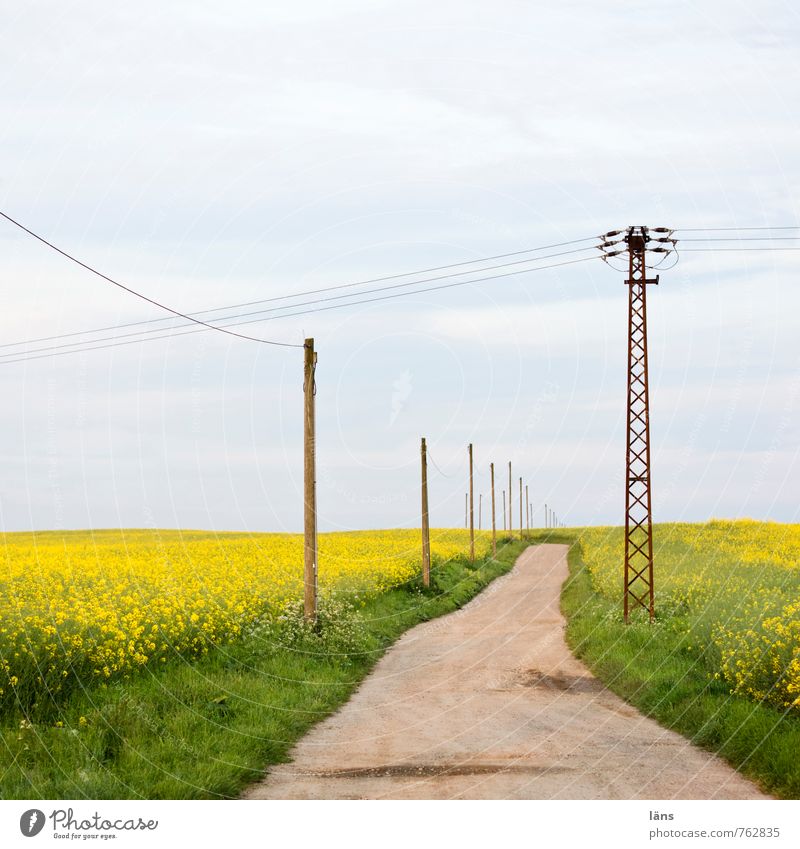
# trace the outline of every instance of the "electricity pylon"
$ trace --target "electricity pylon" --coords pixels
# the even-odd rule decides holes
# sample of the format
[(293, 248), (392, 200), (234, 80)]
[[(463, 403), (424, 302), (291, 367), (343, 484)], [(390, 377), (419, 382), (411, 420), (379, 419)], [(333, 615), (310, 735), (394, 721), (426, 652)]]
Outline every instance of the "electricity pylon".
[[(651, 232), (647, 227), (639, 226), (606, 234), (602, 247), (605, 259), (623, 253), (628, 254), (628, 348), (626, 470), (624, 573), (624, 620), (628, 624), (631, 609), (642, 608), (648, 611), (650, 622), (654, 617), (654, 577), (652, 523), (652, 504), (647, 326), (646, 297), (647, 285), (659, 283), (659, 277), (647, 278), (647, 252), (670, 254), (677, 240), (670, 238), (672, 231), (667, 228), (654, 228)], [(650, 232), (666, 233), (666, 237), (652, 238)], [(623, 239), (611, 243), (607, 240), (621, 234)], [(607, 250), (623, 242), (625, 247), (615, 250)], [(649, 246), (651, 242), (662, 243), (657, 246)]]

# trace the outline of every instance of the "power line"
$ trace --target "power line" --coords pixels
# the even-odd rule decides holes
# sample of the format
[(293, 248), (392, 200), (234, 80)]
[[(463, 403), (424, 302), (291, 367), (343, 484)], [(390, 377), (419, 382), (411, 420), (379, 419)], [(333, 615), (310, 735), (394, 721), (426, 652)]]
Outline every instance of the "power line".
[[(406, 288), (445, 279), (504, 268), (534, 261), (529, 259), (487, 267), (394, 284), (360, 292), (335, 295), (277, 307), (272, 307), (254, 311), (219, 317), (217, 321), (221, 322), (236, 318), (243, 318), (261, 314), (293, 309), (298, 307), (374, 294), (396, 289)], [(125, 334), (91, 340), (87, 340), (87, 344), (115, 341), (121, 338), (128, 338), (147, 335), (160, 332), (161, 327)], [(34, 349), (25, 353), (35, 353), (83, 345), (83, 342), (71, 342)], [(576, 249), (540, 256), (538, 260), (550, 259), (594, 249), (592, 247)], [(168, 328), (172, 331), (191, 326), (191, 323)], [(0, 347), (17, 347), (26, 343), (8, 343)], [(16, 352), (11, 352), (0, 357), (14, 357)], [(213, 325), (217, 327), (225, 327), (230, 325)]]
[(301, 344), (282, 342), (253, 337), (227, 330), (192, 317), (151, 298), (115, 280), (63, 250), (0, 210), (0, 215), (12, 224), (56, 252), (100, 278), (125, 291), (155, 306), (176, 316), (195, 324), (201, 325), (208, 329), (215, 330), (242, 339), (276, 346), (302, 348)]
[(800, 250), (800, 246), (780, 246), (776, 247), (723, 247), (701, 248), (681, 248), (681, 253), (688, 252), (706, 252), (729, 251), (764, 251), (768, 252), (785, 251), (793, 251)]
[(684, 238), (677, 241), (682, 242), (709, 242), (732, 241), (797, 241), (800, 236), (788, 237), (782, 236), (744, 237), (733, 236), (731, 237), (698, 237)]
[[(420, 290), (397, 292), (387, 295), (308, 309), (280, 315), (257, 318), (239, 322), (233, 322), (230, 326), (239, 326), (287, 318), (348, 307), (388, 300), (468, 285), (474, 283), (482, 282), (589, 261), (600, 260), (599, 255), (576, 259), (479, 278), (458, 281), (425, 288)], [(39, 353), (34, 356), (21, 356), (14, 359), (0, 360), (0, 365), (4, 365), (32, 360), (50, 358), (85, 352), (166, 339), (203, 332), (205, 328), (197, 328), (177, 333), (169, 332), (159, 336), (150, 336), (122, 342), (118, 341), (96, 346), (91, 342), (87, 342), (84, 347), (58, 351), (51, 353)]]
[[(346, 303), (314, 308), (281, 315), (238, 322), (231, 322), (230, 326), (239, 326), (275, 320), (380, 301), (456, 287), (511, 276), (597, 259), (600, 257), (592, 256), (543, 266), (463, 281), (426, 288), (421, 290), (409, 291), (354, 301)], [(204, 332), (204, 327), (179, 333), (169, 332), (159, 336), (144, 337), (125, 342), (112, 342), (111, 344), (94, 346), (92, 342), (85, 343), (88, 347), (75, 348), (68, 351), (61, 351), (50, 354), (41, 354), (32, 357), (24, 356), (14, 359), (0, 361), (0, 365), (64, 355), (133, 344), (140, 342), (155, 341)], [(14, 356), (13, 353), (5, 356)]]
[[(597, 240), (596, 235), (558, 243), (465, 261), (407, 272), (314, 289), (257, 300), (191, 312), (186, 315), (192, 322), (196, 316), (268, 303), (348, 288), (352, 288), (397, 279), (491, 261), (580, 243), (586, 241)], [(108, 331), (161, 323), (174, 320), (174, 316), (131, 322), (87, 330), (36, 338), (13, 343), (0, 343), (0, 348), (15, 347), (43, 342), (94, 334)], [(531, 257), (526, 260), (485, 268), (478, 268), (459, 273), (464, 274), (481, 272), (511, 265), (541, 260), (550, 257)], [(419, 280), (407, 285), (413, 285), (431, 280)], [(219, 316), (218, 321), (237, 316)], [(430, 278), (434, 280), (441, 279), (451, 275), (443, 275), (442, 278)], [(300, 304), (286, 306), (289, 309)], [(578, 250), (588, 250), (592, 248), (584, 248)], [(158, 332), (160, 328), (156, 328), (153, 332)]]
[(705, 232), (740, 231), (756, 231), (779, 230), (799, 230), (800, 226), (757, 226), (755, 227), (712, 227), (690, 228), (673, 228), (673, 232)]
[(451, 478), (454, 476), (453, 473), (448, 474), (443, 471), (438, 464), (434, 458), (431, 454), (429, 446), (427, 449), (427, 456), (428, 458), (439, 473), (441, 475), (446, 478)]

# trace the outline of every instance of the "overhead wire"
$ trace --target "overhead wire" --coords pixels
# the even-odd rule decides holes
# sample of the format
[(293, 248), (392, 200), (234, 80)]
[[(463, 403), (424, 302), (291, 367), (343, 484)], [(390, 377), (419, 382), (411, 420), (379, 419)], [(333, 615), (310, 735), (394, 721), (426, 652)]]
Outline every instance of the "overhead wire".
[(454, 473), (449, 474), (444, 472), (438, 464), (432, 454), (429, 445), (426, 449), (427, 456), (430, 461), (435, 468), (442, 477), (446, 478), (450, 478), (454, 477)]
[[(277, 315), (255, 318), (222, 326), (239, 326), (277, 320), (364, 304), (377, 302), (442, 290), (539, 271), (601, 259), (598, 255), (585, 257), (489, 276), (451, 282), (412, 291), (394, 292), (392, 294), (323, 306)], [(95, 345), (90, 341), (86, 342), (83, 347), (75, 347), (68, 350), (59, 350), (48, 353), (39, 353), (32, 356), (23, 355), (18, 357), (14, 354), (1, 355), (15, 359), (0, 359), (0, 366), (18, 362), (61, 356), (88, 351), (98, 350), (172, 338), (203, 332), (204, 328), (198, 328), (177, 333), (169, 332), (162, 335), (141, 337), (132, 340), (111, 342), (109, 344)]]
[[(390, 275), (302, 291), (196, 311), (179, 315), (193, 322), (197, 321), (196, 316), (237, 309), (333, 291), (367, 285), (455, 268), (489, 262), (494, 260), (566, 246), (586, 241), (597, 240), (596, 235), (577, 239), (470, 260)], [(98, 328), (25, 340), (18, 342), (0, 344), (0, 348), (16, 347), (78, 336), (91, 335), (104, 332), (166, 322), (175, 320), (176, 315), (130, 322)], [(458, 273), (465, 274), (485, 271), (509, 265), (535, 261), (549, 257), (531, 257), (528, 259), (502, 265), (476, 269)], [(220, 316), (217, 320), (223, 320), (234, 316)], [(288, 310), (299, 304), (287, 306)], [(0, 212), (4, 217), (9, 218), (4, 213)]]
[[(536, 260), (517, 260), (513, 262), (464, 271), (396, 284), (355, 293), (341, 294), (299, 302), (279, 307), (272, 307), (254, 311), (219, 317), (217, 321), (222, 322), (236, 318), (243, 318), (268, 313), (337, 300), (349, 299), (396, 289), (407, 288), (441, 280), (494, 270), (531, 262)], [(138, 336), (143, 336), (160, 332), (161, 327), (92, 340), (88, 340), (86, 344), (91, 344)], [(594, 249), (590, 247), (548, 254), (535, 258), (539, 260), (549, 259)], [(33, 349), (31, 353), (77, 346), (84, 342), (70, 342), (62, 344)], [(173, 326), (170, 330), (177, 330), (191, 326), (191, 323)], [(8, 343), (0, 347), (18, 347), (27, 343)], [(15, 351), (7, 354), (0, 354), (0, 359), (15, 355)], [(237, 325), (215, 324), (214, 327), (239, 326)]]
[(672, 228), (674, 232), (714, 232), (737, 231), (756, 231), (779, 230), (800, 230), (800, 226), (794, 225), (789, 226), (766, 226), (744, 227), (712, 227), (690, 228)]
[[(679, 251), (675, 247), (673, 249), (667, 252), (661, 260), (657, 263), (648, 267), (655, 270), (661, 270), (663, 271), (670, 270), (676, 266), (680, 259)], [(664, 264), (673, 252), (675, 256), (674, 262), (670, 265), (666, 266)]]
[(708, 252), (731, 251), (761, 251), (768, 252), (793, 251), (800, 250), (800, 246), (780, 246), (776, 247), (720, 247), (698, 248), (681, 248), (682, 252)]
[(303, 348), (302, 344), (284, 342), (264, 339), (234, 332), (192, 317), (150, 297), (106, 275), (55, 245), (37, 233), (22, 224), (1, 210), (0, 216), (32, 237), (64, 257), (93, 274), (130, 294), (178, 317), (212, 330), (224, 333), (241, 339), (275, 346), (286, 347)]
[(742, 241), (797, 241), (800, 236), (789, 237), (783, 236), (740, 237), (735, 236), (729, 237), (693, 237), (680, 239), (681, 242), (699, 242)]
[[(187, 322), (167, 328), (156, 328), (102, 338), (88, 339), (21, 352), (15, 351), (0, 355), (0, 362), (10, 363), (171, 338), (210, 329), (246, 340), (285, 347), (304, 347), (299, 344), (259, 338), (227, 329), (234, 327), (397, 298), (406, 295), (419, 294), (581, 262), (600, 257), (589, 257), (541, 266), (533, 266), (504, 274), (484, 276), (433, 287), (417, 288), (423, 284), (525, 264), (595, 249), (596, 245), (540, 256), (532, 256), (491, 266), (481, 265), (499, 259), (534, 254), (546, 250), (598, 240), (596, 235), (469, 260), (313, 289), (188, 313), (181, 312), (106, 275), (57, 246), (0, 210), (0, 216), (48, 247), (96, 276), (170, 314), (165, 317), (149, 319), (11, 343), (0, 343), (0, 348), (18, 348), (27, 345), (155, 324), (183, 319)], [(297, 301), (301, 297), (354, 288), (468, 266), (480, 267), (340, 295)], [(692, 237), (679, 240), (683, 242), (792, 241), (800, 237), (765, 236), (732, 236), (728, 237)], [(773, 246), (741, 247), (724, 246), (720, 247), (688, 247), (681, 250), (692, 252), (733, 251), (775, 251), (800, 250), (794, 246)], [(799, 226), (762, 227), (675, 228), (670, 232), (695, 232), (800, 230)], [(248, 312), (217, 316), (206, 321), (196, 317), (280, 301), (294, 301), (288, 304)], [(345, 303), (303, 310), (297, 308), (339, 300)], [(382, 293), (397, 289), (410, 290), (389, 295)], [(658, 266), (662, 265), (672, 251), (668, 251)], [(196, 328), (186, 332), (176, 332), (190, 327)], [(281, 313), (265, 317), (264, 313)], [(380, 297), (362, 297), (375, 294)]]

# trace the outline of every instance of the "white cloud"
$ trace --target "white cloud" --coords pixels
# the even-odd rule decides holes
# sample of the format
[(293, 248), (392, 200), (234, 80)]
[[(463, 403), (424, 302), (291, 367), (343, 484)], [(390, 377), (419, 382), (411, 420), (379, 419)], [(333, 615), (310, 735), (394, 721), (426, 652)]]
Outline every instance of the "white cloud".
[[(588, 2), (543, 4), (348, 0), (344, 2), (195, 2), (100, 6), (87, 2), (22, 6), (0, 34), (5, 70), (3, 207), (110, 274), (185, 310), (253, 300), (557, 242), (639, 222), (672, 226), (791, 224), (798, 220), (797, 19), (784, 3), (639, 4), (636, 11)], [(530, 276), (249, 326), (267, 338), (318, 340), (321, 460), (336, 471), (325, 500), (322, 527), (416, 521), (416, 440), (425, 432), (458, 470), (462, 444), (474, 440), (482, 458), (511, 459), (578, 520), (615, 521), (620, 503), (608, 494), (621, 452), (626, 306), (622, 274), (589, 263)], [(8, 527), (52, 522), (46, 467), (37, 460), (55, 432), (66, 523), (136, 524), (146, 503), (159, 524), (297, 527), (299, 364), (297, 351), (240, 347), (233, 340), (188, 338), (0, 369), (6, 403), (0, 426), (5, 451), (24, 467), (2, 503)], [(652, 387), (659, 462), (682, 474), (680, 445), (694, 439), (692, 456), (704, 473), (685, 509), (705, 517), (705, 505), (792, 516), (790, 487), (774, 478), (753, 493), (754, 457), (797, 410), (792, 379), (800, 312), (795, 283), (797, 254), (687, 254), (650, 297)], [(2, 274), (9, 292), (0, 322), (4, 342), (146, 317), (150, 312), (2, 225)], [(459, 473), (437, 481), (440, 519), (458, 523), (463, 495)], [(412, 387), (391, 427), (393, 381), (407, 372)], [(737, 444), (746, 455), (732, 476), (727, 469)], [(781, 445), (781, 469), (795, 469), (789, 446)], [(198, 409), (204, 418), (199, 435), (190, 428)], [(367, 501), (335, 495), (365, 492)]]

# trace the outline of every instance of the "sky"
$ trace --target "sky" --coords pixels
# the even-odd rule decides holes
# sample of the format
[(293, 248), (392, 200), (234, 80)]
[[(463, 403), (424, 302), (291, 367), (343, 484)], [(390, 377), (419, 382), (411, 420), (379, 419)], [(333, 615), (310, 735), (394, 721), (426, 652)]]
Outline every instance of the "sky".
[[(800, 13), (782, 2), (563, 3), (381, 0), (192, 3), (29, 2), (6, 11), (0, 37), (2, 92), (0, 209), (106, 274), (182, 313), (253, 301), (580, 239), (630, 226), (687, 228), (798, 226)], [(475, 444), (475, 492), (488, 502), (490, 461), (498, 466), (498, 504), (509, 461), (528, 486), (538, 525), (546, 501), (568, 525), (623, 522), (627, 300), (623, 273), (596, 260), (405, 297), (249, 324), (241, 332), (294, 345), (313, 335), (317, 350), (318, 527), (322, 531), (419, 525), (419, 437), (429, 440), (431, 525), (463, 526), (468, 443)], [(29, 340), (162, 317), (163, 313), (76, 266), (0, 219), (0, 392), (0, 530), (140, 527), (276, 531), (302, 530), (302, 349), (260, 344), (209, 331), (63, 356), (24, 354), (65, 340), (19, 345)], [(648, 292), (653, 500), (655, 522), (746, 516), (785, 522), (798, 520), (800, 420), (800, 252), (685, 252)]]

